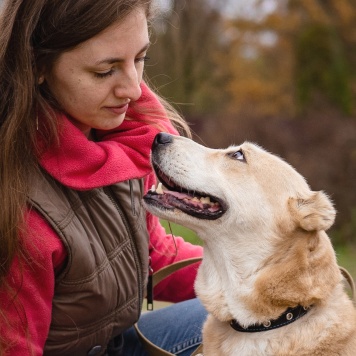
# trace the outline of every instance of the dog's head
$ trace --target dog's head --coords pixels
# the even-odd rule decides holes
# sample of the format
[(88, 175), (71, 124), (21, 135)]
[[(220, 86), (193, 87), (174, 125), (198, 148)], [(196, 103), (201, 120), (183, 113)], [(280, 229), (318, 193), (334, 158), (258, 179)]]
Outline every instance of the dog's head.
[(334, 223), (335, 211), (325, 192), (312, 192), (303, 177), (285, 161), (254, 144), (246, 142), (239, 146), (232, 146), (226, 149), (211, 149), (200, 145), (188, 139), (163, 133), (157, 135), (152, 148), (152, 164), (158, 178), (163, 185), (163, 189), (153, 189), (144, 196), (145, 207), (155, 215), (181, 224), (196, 231), (204, 240), (205, 230), (211, 230), (213, 224), (215, 232), (230, 231), (227, 226), (233, 226), (236, 232), (275, 230), (276, 225), (291, 229), (302, 229), (308, 231), (327, 230)]

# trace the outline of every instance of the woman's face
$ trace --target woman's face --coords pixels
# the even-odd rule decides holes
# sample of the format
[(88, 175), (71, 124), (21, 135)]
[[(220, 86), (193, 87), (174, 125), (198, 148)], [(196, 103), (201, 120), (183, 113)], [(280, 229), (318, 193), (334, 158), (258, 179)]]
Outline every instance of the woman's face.
[(144, 64), (149, 43), (149, 39), (146, 16), (143, 9), (136, 9), (121, 21), (110, 26), (104, 31), (73, 49), (60, 55), (49, 73), (45, 74), (44, 78), (52, 94), (58, 102), (63, 110), (77, 127), (88, 136), (91, 128), (106, 130), (119, 126), (124, 120), (129, 101), (136, 101), (141, 95), (140, 83), (142, 79)]

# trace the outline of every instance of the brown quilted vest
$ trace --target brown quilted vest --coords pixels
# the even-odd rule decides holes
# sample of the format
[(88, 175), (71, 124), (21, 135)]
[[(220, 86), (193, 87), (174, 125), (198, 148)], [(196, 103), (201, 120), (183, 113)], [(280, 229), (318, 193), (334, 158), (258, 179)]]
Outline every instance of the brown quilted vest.
[(141, 203), (142, 193), (142, 180), (128, 181), (107, 187), (85, 191), (76, 191), (68, 188), (47, 176), (37, 179), (30, 197), (30, 204), (41, 213), (59, 235), (67, 249), (68, 257), (64, 268), (56, 277), (51, 326), (43, 355), (55, 356), (72, 355), (78, 356), (91, 354), (102, 355), (110, 339), (134, 324), (139, 318), (147, 277), (148, 265), (148, 235), (144, 211)]

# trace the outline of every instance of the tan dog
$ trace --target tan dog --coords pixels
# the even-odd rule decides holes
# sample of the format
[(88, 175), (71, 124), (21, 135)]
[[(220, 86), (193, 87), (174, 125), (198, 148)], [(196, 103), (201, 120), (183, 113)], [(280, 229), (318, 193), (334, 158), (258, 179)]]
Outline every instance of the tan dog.
[(210, 314), (203, 328), (203, 356), (329, 356), (333, 355), (356, 356), (356, 313), (352, 302), (344, 291), (341, 274), (337, 264), (333, 248), (325, 231), (334, 223), (335, 211), (327, 196), (322, 192), (312, 192), (303, 177), (284, 161), (249, 142), (222, 150), (209, 149), (185, 138), (159, 133), (152, 148), (152, 163), (159, 179), (165, 188), (150, 191), (144, 198), (147, 209), (157, 216), (179, 223), (195, 231), (204, 242), (204, 256), (195, 285), (197, 294)]

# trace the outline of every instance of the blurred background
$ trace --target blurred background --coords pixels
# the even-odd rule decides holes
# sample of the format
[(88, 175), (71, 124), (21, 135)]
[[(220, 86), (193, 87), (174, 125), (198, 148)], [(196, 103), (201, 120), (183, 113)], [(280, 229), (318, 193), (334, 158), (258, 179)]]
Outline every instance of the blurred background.
[[(356, 36), (356, 0), (156, 0), (159, 11), (153, 23), (152, 41), (146, 73), (152, 86), (176, 108), (190, 124), (197, 142), (215, 148), (222, 148), (248, 140), (255, 142), (286, 160), (305, 176), (312, 189), (326, 191), (334, 202), (338, 212), (336, 222), (330, 233), (333, 243), (337, 250), (340, 263), (356, 274), (355, 258), (356, 254)], [(196, 243), (200, 243), (193, 235), (177, 226), (172, 226), (173, 233), (185, 235)]]

